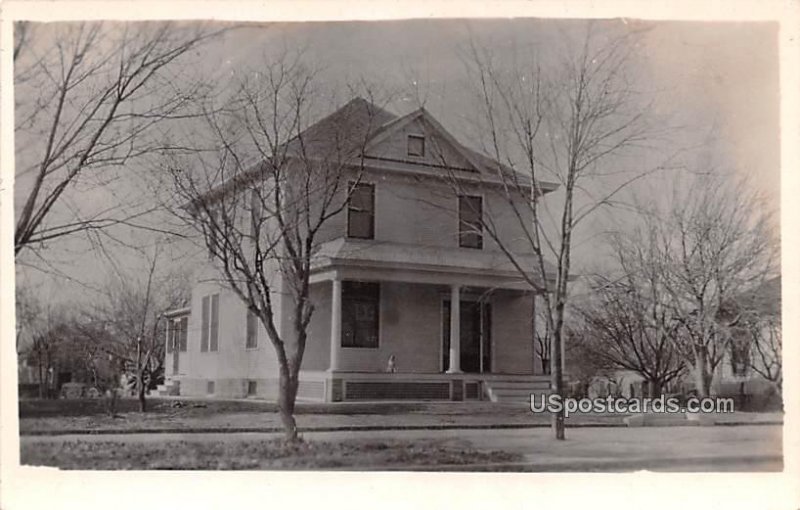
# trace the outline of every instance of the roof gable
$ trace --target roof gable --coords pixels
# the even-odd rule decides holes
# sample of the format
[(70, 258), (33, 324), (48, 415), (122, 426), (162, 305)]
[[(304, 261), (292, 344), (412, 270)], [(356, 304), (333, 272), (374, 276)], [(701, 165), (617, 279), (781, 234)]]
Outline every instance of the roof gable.
[[(398, 118), (382, 127), (372, 138), (366, 147), (365, 154), (368, 158), (382, 159), (429, 166), (444, 166), (456, 169), (475, 172), (482, 172), (482, 166), (478, 159), (457, 141), (424, 109), (420, 109), (405, 116)], [(424, 141), (424, 150), (422, 155), (410, 154), (409, 149), (409, 137), (422, 137)]]
[[(513, 177), (515, 182), (526, 183), (530, 177), (520, 173), (490, 157), (470, 149), (458, 142), (424, 107), (403, 116), (397, 116), (358, 96), (323, 119), (311, 125), (288, 143), (288, 155), (316, 159), (337, 159), (342, 161), (362, 154), (369, 159), (395, 161), (408, 164), (432, 167), (443, 167), (484, 175), (495, 180), (500, 173)], [(425, 156), (408, 156), (408, 135), (423, 135), (425, 139)], [(555, 189), (557, 184), (539, 181), (542, 192), (546, 193)]]

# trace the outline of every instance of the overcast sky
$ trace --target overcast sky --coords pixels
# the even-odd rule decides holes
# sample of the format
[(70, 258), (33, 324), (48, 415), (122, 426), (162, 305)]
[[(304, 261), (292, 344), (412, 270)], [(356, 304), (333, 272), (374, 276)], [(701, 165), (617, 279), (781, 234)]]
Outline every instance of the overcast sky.
[[(225, 38), (204, 49), (202, 73), (220, 80), (233, 73), (241, 73), (265, 54), (272, 55), (284, 47), (304, 46), (309, 65), (322, 68), (322, 77), (333, 87), (362, 77), (385, 88), (401, 92), (389, 107), (400, 114), (416, 106), (415, 89), (426, 99), (426, 107), (456, 137), (469, 144), (475, 144), (469, 121), (472, 97), (464, 77), (464, 56), (471, 41), (476, 41), (498, 55), (523, 59), (534, 53), (545, 60), (568, 48), (571, 38), (584, 27), (582, 22), (550, 20), (519, 19), (511, 20), (352, 22), (256, 25), (229, 33)], [(600, 23), (604, 29), (619, 31), (648, 28), (638, 47), (639, 58), (633, 70), (636, 80), (653, 100), (655, 112), (681, 128), (672, 142), (678, 145), (705, 145), (696, 155), (697, 162), (709, 162), (753, 178), (753, 182), (777, 204), (779, 200), (779, 106), (777, 24), (764, 23), (646, 22), (612, 20)], [(65, 272), (77, 280), (96, 281), (104, 275), (96, 254), (82, 254), (80, 242), (65, 243), (72, 251), (59, 254)], [(54, 282), (25, 270), (20, 281), (38, 281), (51, 297), (75, 297), (75, 285), (64, 281)]]

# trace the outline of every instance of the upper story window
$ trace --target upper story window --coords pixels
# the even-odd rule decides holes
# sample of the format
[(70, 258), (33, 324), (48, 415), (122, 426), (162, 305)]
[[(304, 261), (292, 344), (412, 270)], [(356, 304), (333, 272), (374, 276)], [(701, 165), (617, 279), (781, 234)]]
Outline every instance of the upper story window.
[(351, 183), (351, 191), (347, 209), (347, 236), (353, 238), (370, 239), (374, 239), (374, 194), (375, 188), (374, 184), (368, 183)]
[(201, 352), (214, 351), (218, 350), (219, 302), (219, 294), (215, 294), (203, 297), (202, 302), (201, 329)]
[(342, 287), (342, 324), (341, 343), (342, 347), (355, 347), (378, 348), (379, 320), (380, 288), (379, 283), (371, 282), (344, 281)]
[(483, 245), (482, 220), (482, 197), (478, 196), (458, 196), (458, 203), (459, 227), (459, 247), (482, 249)]
[(408, 135), (407, 142), (407, 152), (408, 156), (423, 157), (425, 156), (425, 137), (421, 135)]

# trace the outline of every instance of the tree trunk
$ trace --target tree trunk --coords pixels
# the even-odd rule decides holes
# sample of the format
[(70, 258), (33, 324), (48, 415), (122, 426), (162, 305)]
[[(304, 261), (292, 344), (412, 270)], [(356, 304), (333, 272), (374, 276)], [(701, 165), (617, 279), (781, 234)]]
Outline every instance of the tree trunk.
[[(560, 328), (556, 327), (553, 336), (553, 344), (551, 350), (551, 383), (553, 393), (558, 395), (563, 405), (564, 389), (562, 367), (562, 355), (561, 343), (562, 341)], [(557, 440), (565, 440), (564, 421), (564, 410), (562, 405), (560, 411), (552, 413), (552, 429)]]
[(109, 391), (110, 391), (107, 398), (107, 411), (110, 417), (113, 418), (116, 416), (117, 401), (117, 397), (118, 397), (116, 388), (112, 387)]
[(42, 364), (42, 360), (41, 355), (38, 355), (38, 361), (39, 383), (39, 398), (42, 399), (44, 398), (45, 390), (45, 383), (43, 375)]
[(663, 389), (663, 384), (660, 382), (662, 381), (654, 380), (647, 381), (648, 387), (648, 398), (657, 398), (661, 396)]
[(143, 370), (139, 369), (137, 372), (137, 386), (139, 406), (139, 412), (146, 412), (146, 402), (144, 378)]
[(280, 417), (284, 427), (286, 442), (297, 442), (299, 439), (296, 422), (294, 416), (295, 403), (298, 386), (298, 375), (288, 367), (280, 367), (278, 406)]
[(706, 361), (706, 357), (704, 353), (698, 353), (696, 358), (695, 369), (696, 389), (698, 393), (698, 396), (702, 398), (710, 396), (713, 376), (708, 367)]

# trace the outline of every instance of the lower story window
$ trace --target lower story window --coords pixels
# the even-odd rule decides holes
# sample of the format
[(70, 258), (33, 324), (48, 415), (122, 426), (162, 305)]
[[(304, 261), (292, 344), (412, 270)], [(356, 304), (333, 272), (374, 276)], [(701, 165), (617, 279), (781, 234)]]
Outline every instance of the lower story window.
[(257, 381), (249, 380), (247, 384), (247, 395), (249, 396), (253, 396), (257, 394)]
[(366, 282), (344, 281), (342, 288), (342, 347), (378, 348), (379, 322), (380, 284), (373, 282)]

